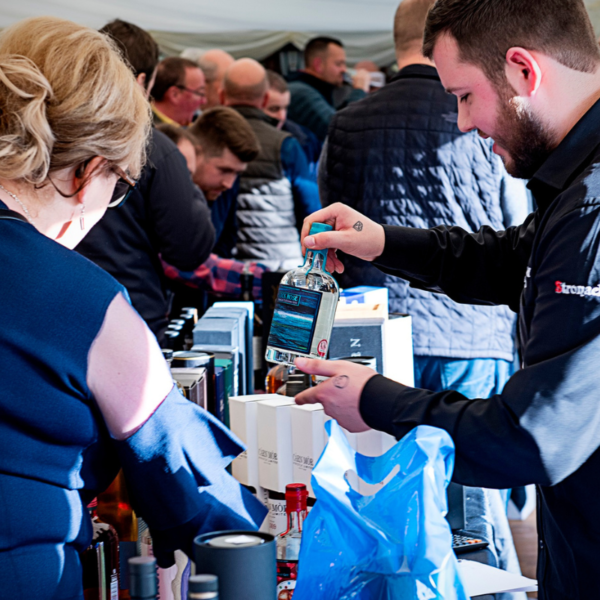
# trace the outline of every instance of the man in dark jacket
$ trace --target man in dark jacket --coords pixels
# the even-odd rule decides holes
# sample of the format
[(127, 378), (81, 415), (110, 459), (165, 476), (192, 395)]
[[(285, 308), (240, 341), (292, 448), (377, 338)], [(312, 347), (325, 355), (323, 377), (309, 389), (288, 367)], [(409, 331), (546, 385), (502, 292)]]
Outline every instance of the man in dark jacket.
[[(434, 392), (406, 387), (374, 374), (360, 365), (297, 361), (299, 368), (332, 377), (326, 383), (298, 396), (299, 402), (323, 402), (326, 411), (352, 432), (371, 426), (401, 436), (418, 424), (441, 427), (451, 434), (456, 446), (455, 480), (464, 484), (500, 487), (538, 483), (539, 584), (541, 600), (569, 600), (600, 597), (597, 558), (600, 542), (598, 481), (600, 477), (600, 368), (600, 138), (600, 51), (583, 0), (438, 0), (428, 15), (424, 43), (424, 55), (433, 57), (445, 89), (459, 97), (459, 126), (462, 131), (476, 130), (494, 139), (494, 151), (502, 157), (509, 173), (527, 180), (539, 208), (521, 226), (498, 232), (488, 226), (473, 234), (459, 227), (424, 229), (382, 226), (339, 203), (309, 217), (302, 230), (307, 233), (311, 221), (331, 220), (336, 232), (303, 238), (306, 248), (336, 248), (376, 263), (377, 267), (405, 278), (415, 287), (445, 293), (457, 301), (507, 305), (519, 313), (519, 332), (523, 368), (510, 379), (501, 394), (473, 401), (454, 391)], [(344, 268), (330, 251), (332, 267)]]
[(321, 207), (316, 182), (310, 177), (307, 160), (298, 142), (289, 134), (278, 130), (264, 111), (267, 100), (268, 84), (265, 70), (257, 61), (245, 58), (237, 61), (226, 71), (223, 94), (223, 104), (233, 108), (246, 119), (259, 141), (260, 149), (258, 156), (241, 175), (237, 206), (238, 237), (236, 258), (243, 260), (257, 260), (274, 270), (281, 268), (287, 270), (297, 266), (302, 262), (298, 226), (305, 217)]
[[(527, 215), (526, 191), (523, 183), (508, 176), (499, 157), (493, 154), (491, 141), (480, 138), (475, 132), (463, 134), (457, 129), (457, 100), (445, 92), (432, 62), (423, 56), (421, 49), (426, 16), (435, 0), (403, 0), (396, 12), (394, 34), (399, 72), (389, 84), (379, 91), (339, 112), (333, 118), (320, 167), (320, 193), (324, 205), (343, 202), (380, 223), (425, 228), (441, 224), (461, 226), (471, 232), (485, 226), (501, 229), (521, 224)], [(342, 286), (371, 285), (388, 287), (390, 312), (410, 314), (412, 318), (415, 373), (415, 386), (432, 390), (455, 389), (469, 398), (487, 397), (501, 391), (512, 373), (515, 354), (514, 334), (516, 317), (507, 306), (480, 306), (456, 303), (446, 296), (411, 288), (406, 280), (382, 272), (368, 262), (349, 256), (343, 258), (346, 269), (339, 279)], [(477, 518), (481, 527), (471, 526), (471, 530), (491, 541), (501, 567), (517, 570), (518, 564), (503, 503), (499, 492), (470, 489), (465, 513), (471, 522)]]
[[(193, 183), (184, 158), (175, 145), (163, 134), (153, 130), (149, 144), (149, 156), (138, 183), (122, 206), (111, 208), (78, 246), (76, 250), (106, 270), (127, 288), (133, 305), (161, 343), (168, 323), (168, 288), (160, 258), (182, 270), (192, 271), (207, 259), (213, 246), (215, 236), (209, 209), (200, 192)], [(155, 44), (155, 63), (149, 71), (154, 72), (158, 59), (158, 48), (148, 33), (128, 23), (114, 21), (101, 30), (117, 40), (136, 75), (144, 69), (141, 64), (146, 55), (139, 55), (137, 49), (140, 44)], [(150, 82), (152, 77), (146, 77), (144, 82)]]
[(313, 132), (321, 142), (325, 139), (330, 121), (336, 110), (365, 97), (370, 85), (370, 74), (366, 71), (358, 71), (353, 78), (353, 90), (341, 106), (334, 106), (334, 91), (343, 85), (347, 68), (345, 51), (342, 42), (338, 39), (326, 37), (318, 37), (309, 41), (304, 51), (305, 69), (291, 77), (290, 88), (292, 99), (289, 110), (289, 118)]

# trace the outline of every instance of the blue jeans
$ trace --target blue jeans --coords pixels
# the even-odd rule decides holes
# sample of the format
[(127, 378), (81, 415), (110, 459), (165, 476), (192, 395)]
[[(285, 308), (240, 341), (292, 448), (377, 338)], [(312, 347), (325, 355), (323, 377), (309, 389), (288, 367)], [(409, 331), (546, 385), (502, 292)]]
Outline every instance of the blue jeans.
[[(415, 386), (433, 391), (454, 390), (471, 399), (486, 398), (499, 393), (515, 370), (514, 363), (499, 359), (452, 359), (440, 357), (414, 356)], [(480, 488), (465, 487), (465, 529), (475, 532), (490, 543), (490, 547), (496, 558), (498, 567), (512, 573), (520, 573), (520, 568), (506, 514), (507, 491), (501, 490), (491, 490)], [(495, 595), (496, 600), (527, 600), (524, 592)]]

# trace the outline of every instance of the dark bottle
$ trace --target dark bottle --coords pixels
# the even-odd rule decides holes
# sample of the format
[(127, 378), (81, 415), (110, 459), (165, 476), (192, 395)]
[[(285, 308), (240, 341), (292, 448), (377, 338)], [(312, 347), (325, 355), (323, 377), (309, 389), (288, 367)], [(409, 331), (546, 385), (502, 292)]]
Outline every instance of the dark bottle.
[(188, 584), (188, 591), (187, 600), (218, 600), (219, 596), (218, 589), (218, 578), (214, 575), (201, 575), (203, 574), (190, 577)]
[(277, 546), (277, 596), (287, 591), (287, 598), (291, 599), (295, 588), (298, 570), (298, 563), (304, 519), (307, 515), (307, 503), (308, 493), (306, 485), (295, 483), (286, 485), (286, 512), (288, 520), (287, 530), (277, 536), (276, 542)]
[(130, 503), (129, 497), (123, 472), (121, 471), (106, 491), (98, 496), (98, 515), (104, 521), (111, 524), (116, 529), (119, 540), (119, 546), (121, 573), (119, 596), (119, 600), (129, 600), (129, 589), (128, 579), (127, 560), (131, 557), (136, 555), (137, 551), (136, 547), (138, 526), (136, 516)]
[(97, 500), (94, 500), (88, 507), (92, 521), (93, 535), (91, 544), (81, 555), (84, 595), (85, 600), (119, 600), (119, 542), (117, 533), (114, 527), (99, 518), (97, 512)]
[(250, 269), (250, 264), (245, 264), (243, 271), (240, 275), (241, 293), (241, 300), (246, 301), (253, 301), (253, 290), (254, 276)]
[(157, 600), (158, 596), (157, 567), (155, 558), (150, 556), (139, 556), (128, 559), (128, 568), (130, 587), (130, 594), (131, 600)]

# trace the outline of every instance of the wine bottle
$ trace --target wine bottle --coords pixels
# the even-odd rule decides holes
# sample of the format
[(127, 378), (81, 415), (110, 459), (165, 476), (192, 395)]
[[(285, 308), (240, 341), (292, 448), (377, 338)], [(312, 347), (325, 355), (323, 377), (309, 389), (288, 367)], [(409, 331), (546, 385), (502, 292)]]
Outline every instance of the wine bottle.
[(97, 513), (97, 498), (88, 505), (93, 529), (93, 535), (91, 544), (81, 555), (81, 559), (83, 578), (84, 596), (85, 600), (119, 600), (119, 540), (115, 528), (100, 519)]
[(308, 493), (306, 485), (295, 483), (286, 485), (286, 510), (288, 522), (287, 530), (277, 536), (276, 542), (277, 548), (277, 596), (287, 591), (287, 598), (291, 599), (295, 588), (298, 571), (298, 563), (304, 519), (307, 515), (307, 503)]
[[(293, 365), (296, 357), (303, 357), (324, 359), (327, 355), (339, 294), (339, 287), (335, 280), (326, 270), (327, 250), (307, 250), (303, 266), (288, 272), (281, 280), (270, 330), (265, 358), (269, 362)], [(332, 230), (330, 225), (319, 223), (313, 223), (310, 230), (310, 235)]]

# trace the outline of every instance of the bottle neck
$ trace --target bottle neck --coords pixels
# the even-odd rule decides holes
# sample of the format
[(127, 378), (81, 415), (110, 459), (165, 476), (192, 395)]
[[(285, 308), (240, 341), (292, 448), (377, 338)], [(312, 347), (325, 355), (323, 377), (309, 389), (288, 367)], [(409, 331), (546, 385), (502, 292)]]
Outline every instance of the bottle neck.
[(287, 533), (296, 532), (302, 532), (303, 523), (307, 515), (307, 510), (301, 511), (294, 511), (288, 513), (288, 529)]
[(317, 270), (324, 271), (326, 267), (327, 254), (327, 250), (307, 250), (304, 265), (309, 267), (309, 271), (313, 270)]

